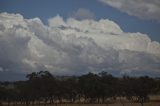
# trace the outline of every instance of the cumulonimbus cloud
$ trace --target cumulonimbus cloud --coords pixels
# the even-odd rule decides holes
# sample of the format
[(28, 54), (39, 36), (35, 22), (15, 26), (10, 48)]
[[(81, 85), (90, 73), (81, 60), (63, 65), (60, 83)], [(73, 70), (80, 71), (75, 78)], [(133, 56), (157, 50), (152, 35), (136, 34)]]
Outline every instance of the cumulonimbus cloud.
[(98, 0), (101, 2), (108, 5), (118, 9), (119, 10), (133, 16), (140, 17), (138, 18), (144, 19), (155, 20), (160, 21), (160, 1), (158, 0)]
[(21, 72), (26, 73), (34, 71), (44, 70), (48, 70), (56, 74), (80, 74), (85, 73), (89, 71), (95, 72), (104, 71), (115, 71), (119, 73), (134, 72), (145, 72), (156, 73), (160, 74), (160, 46), (159, 42), (153, 41), (145, 34), (137, 33), (127, 33), (123, 32), (119, 26), (114, 22), (110, 20), (106, 19), (102, 19), (97, 21), (88, 19), (84, 20), (77, 20), (72, 18), (68, 18), (65, 22), (61, 16), (56, 16), (50, 19), (48, 25), (44, 25), (39, 18), (25, 19), (22, 15), (18, 14), (1, 13), (0, 16), (0, 71), (6, 71), (11, 70), (17, 72)]

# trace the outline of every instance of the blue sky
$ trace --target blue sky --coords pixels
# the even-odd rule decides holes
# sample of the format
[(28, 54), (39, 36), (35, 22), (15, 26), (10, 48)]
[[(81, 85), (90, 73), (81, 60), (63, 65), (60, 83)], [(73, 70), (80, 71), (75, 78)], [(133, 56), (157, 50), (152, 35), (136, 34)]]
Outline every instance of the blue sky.
[(106, 18), (111, 20), (115, 22), (126, 32), (139, 32), (144, 33), (149, 35), (151, 39), (156, 41), (160, 42), (160, 22), (159, 22), (155, 20), (147, 20), (138, 18), (134, 16), (130, 16), (127, 14), (123, 12), (120, 12), (119, 10), (112, 7), (104, 4), (100, 2), (97, 0), (1, 0), (0, 3), (0, 12), (16, 13), (20, 13), (21, 14), (26, 18), (31, 18), (38, 17), (46, 24), (48, 19), (57, 15), (58, 14), (64, 18), (70, 17), (72, 14), (80, 8), (88, 9), (90, 11), (95, 14), (95, 19), (98, 20), (102, 18)]

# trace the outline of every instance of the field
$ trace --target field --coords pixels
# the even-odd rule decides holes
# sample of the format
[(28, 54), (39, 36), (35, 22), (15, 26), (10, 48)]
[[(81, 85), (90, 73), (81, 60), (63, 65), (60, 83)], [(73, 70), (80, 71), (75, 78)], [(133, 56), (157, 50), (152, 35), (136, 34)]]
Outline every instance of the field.
[[(141, 104), (139, 103), (123, 103), (125, 104), (119, 103), (116, 103), (112, 104), (59, 104), (45, 105), (48, 106), (141, 106)], [(158, 103), (154, 102), (156, 103), (153, 102), (151, 103), (144, 103), (144, 106), (160, 106), (160, 101), (159, 103), (157, 102)], [(43, 105), (28, 105), (31, 106), (45, 106)], [(25, 105), (13, 105), (16, 106), (27, 106)], [(3, 105), (6, 106), (8, 105)]]
[[(98, 104), (84, 103), (66, 103), (58, 104), (60, 103), (54, 104), (49, 104), (49, 103), (46, 105), (45, 105), (42, 103), (39, 105), (32, 105), (32, 104), (28, 106), (142, 106), (140, 103), (129, 103), (129, 101), (123, 100), (121, 102), (118, 100), (112, 103), (104, 104)], [(154, 95), (150, 96), (150, 101), (143, 104), (143, 106), (156, 106), (160, 106), (160, 95)], [(11, 103), (10, 106), (27, 106), (23, 104), (24, 105), (19, 104), (15, 105)], [(1, 106), (8, 106), (8, 104), (7, 103), (3, 103), (3, 105)]]
[[(50, 106), (141, 106), (141, 104), (139, 103), (125, 103), (123, 104), (119, 103), (115, 103), (113, 104), (65, 104), (51, 105), (47, 105)], [(160, 103), (144, 103), (144, 106), (160, 106)]]

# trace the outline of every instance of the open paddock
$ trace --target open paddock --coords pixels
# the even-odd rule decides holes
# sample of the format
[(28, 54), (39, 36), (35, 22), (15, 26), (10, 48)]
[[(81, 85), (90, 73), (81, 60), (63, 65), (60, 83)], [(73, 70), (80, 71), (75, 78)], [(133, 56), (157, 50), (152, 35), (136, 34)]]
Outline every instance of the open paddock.
[[(51, 104), (43, 105), (45, 104), (37, 105), (28, 105), (31, 106), (141, 106), (141, 104), (139, 103), (122, 103), (124, 104), (120, 103), (106, 104), (72, 104), (66, 103), (68, 104)], [(151, 102), (147, 103), (143, 103), (145, 104), (142, 106), (160, 106), (160, 102)], [(23, 105), (17, 104), (19, 105), (13, 105), (16, 106), (25, 106), (27, 105)], [(7, 104), (5, 105), (0, 105), (3, 106), (7, 106)]]

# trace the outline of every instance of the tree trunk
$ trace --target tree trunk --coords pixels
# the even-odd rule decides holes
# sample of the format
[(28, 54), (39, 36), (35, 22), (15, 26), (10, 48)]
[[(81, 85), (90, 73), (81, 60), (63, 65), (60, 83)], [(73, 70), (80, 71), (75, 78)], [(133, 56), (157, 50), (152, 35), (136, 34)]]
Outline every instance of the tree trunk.
[(100, 98), (98, 96), (98, 103), (100, 103)]
[(26, 104), (28, 106), (29, 106), (30, 103), (27, 99)]
[(34, 106), (34, 99), (32, 102), (32, 106)]
[(47, 99), (45, 99), (44, 104), (44, 106), (46, 106), (47, 102)]
[(120, 102), (121, 102), (123, 106), (125, 106), (123, 101), (120, 96)]
[(10, 106), (10, 101), (8, 101), (8, 106)]
[(108, 106), (108, 103), (106, 103), (106, 106)]
[(103, 95), (102, 99), (102, 103), (105, 103), (105, 97)]
[(143, 106), (143, 102), (141, 102), (141, 106)]

